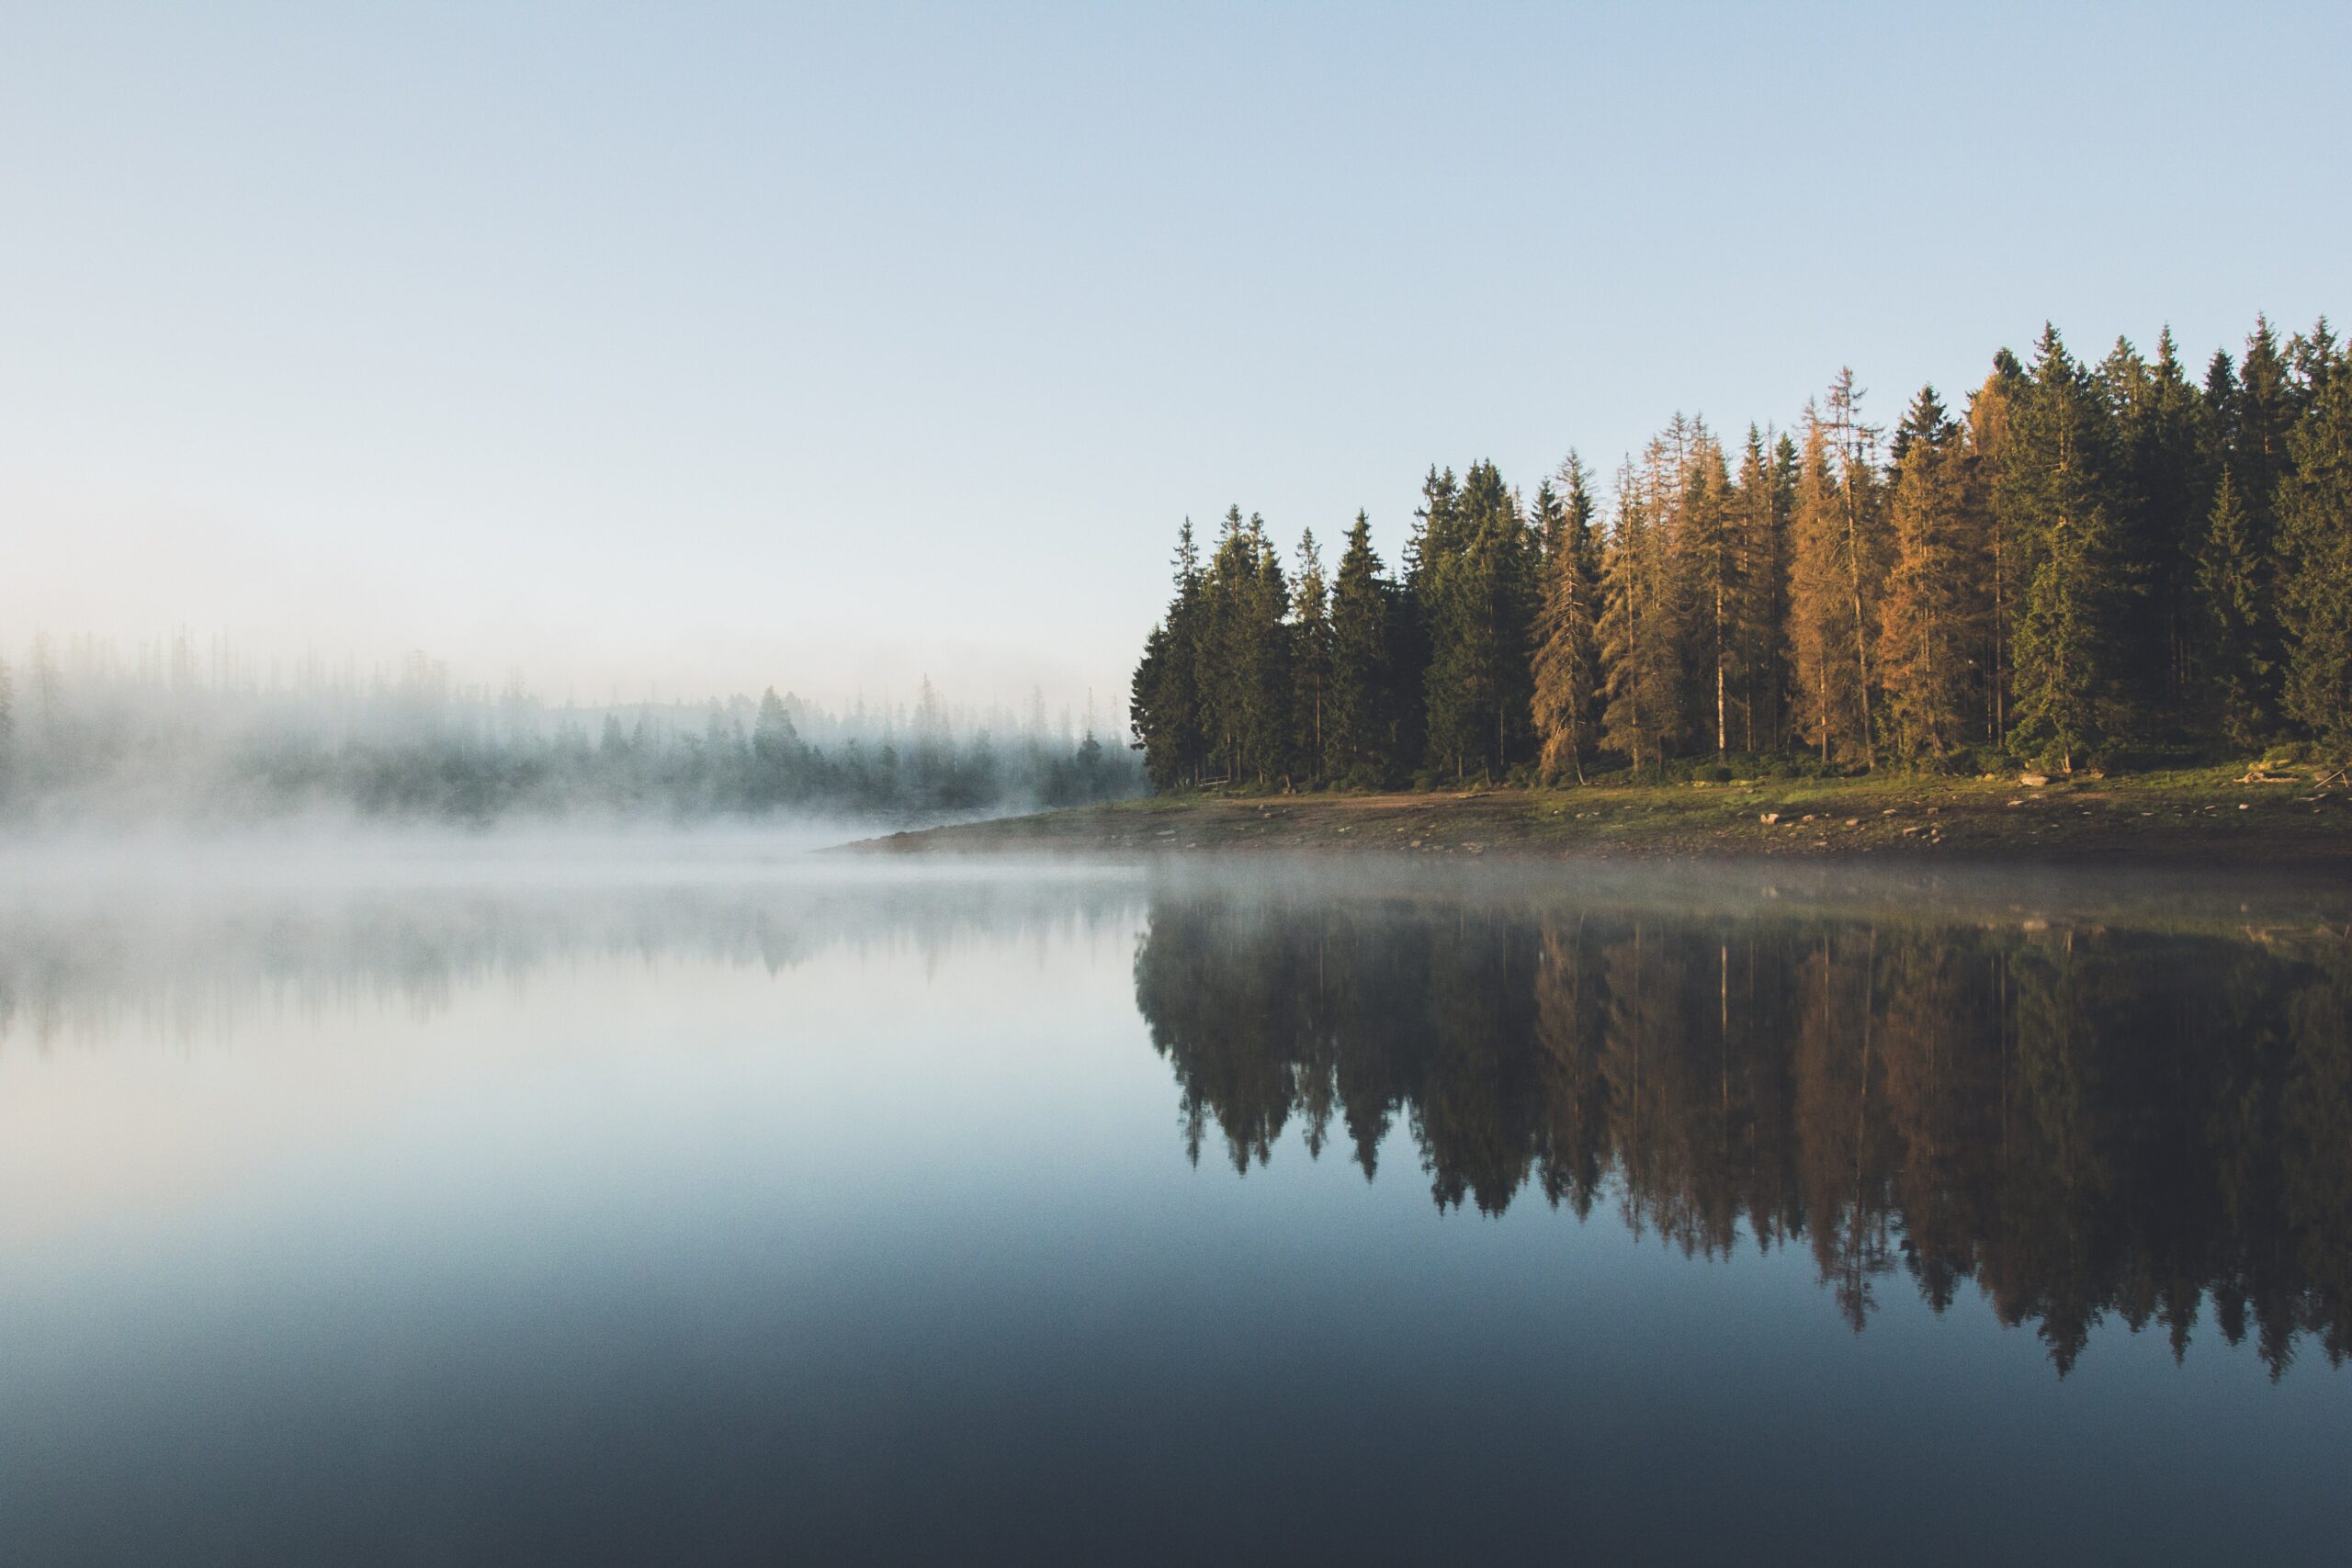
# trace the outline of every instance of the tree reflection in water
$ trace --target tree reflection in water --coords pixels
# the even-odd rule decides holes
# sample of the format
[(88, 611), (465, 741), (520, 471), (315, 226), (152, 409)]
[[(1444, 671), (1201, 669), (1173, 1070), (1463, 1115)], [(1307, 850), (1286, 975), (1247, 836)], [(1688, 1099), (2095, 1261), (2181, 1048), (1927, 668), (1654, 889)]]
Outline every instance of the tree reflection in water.
[(2268, 941), (2222, 931), (1801, 915), (1731, 916), (1400, 898), (1290, 899), (1180, 889), (1157, 893), (1134, 967), (1138, 1007), (1177, 1079), (1191, 1155), (1217, 1140), (1238, 1172), (1265, 1162), (1294, 1121), (1316, 1157), (1337, 1134), (1369, 1179), (1395, 1121), (1406, 1120), (1438, 1206), (1498, 1214), (1528, 1191), (1583, 1216), (1606, 1201), (1634, 1230), (1712, 1258), (1742, 1245), (1807, 1247), (1843, 1315), (1859, 1331), (1899, 1275), (1940, 1313), (1973, 1280), (2006, 1325), (2033, 1325), (2063, 1376), (2105, 1315), (2163, 1330), (2181, 1355), (2204, 1309), (2233, 1345), (2251, 1335), (2275, 1379), (2307, 1340), (2340, 1365), (2352, 1338), (2352, 947), (2324, 931)]

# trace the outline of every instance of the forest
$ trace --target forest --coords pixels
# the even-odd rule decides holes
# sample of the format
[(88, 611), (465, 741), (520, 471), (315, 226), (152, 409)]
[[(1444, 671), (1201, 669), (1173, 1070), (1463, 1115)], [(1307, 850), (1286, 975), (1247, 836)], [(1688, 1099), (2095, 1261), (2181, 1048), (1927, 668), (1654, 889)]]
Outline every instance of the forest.
[(912, 822), (1120, 798), (1142, 788), (1135, 758), (1069, 721), (1049, 722), (1040, 695), (1024, 714), (953, 709), (925, 679), (913, 704), (836, 713), (776, 691), (705, 703), (548, 704), (513, 682), (497, 693), (453, 683), (446, 667), (419, 653), (389, 671), (256, 670), (217, 647), (204, 651), (184, 634), (124, 657), (113, 646), (84, 638), (60, 649), (45, 635), (34, 637), (23, 690), (0, 660), (0, 822), (24, 826), (155, 819), (201, 823), (306, 815), (481, 824), (516, 816), (690, 820), (787, 815)]
[(1979, 773), (2030, 765), (2063, 773), (2180, 764), (2287, 749), (2352, 756), (2352, 375), (2326, 321), (2286, 338), (2259, 318), (2240, 355), (2218, 351), (2198, 378), (2165, 331), (2151, 357), (2121, 339), (2098, 364), (2078, 360), (2047, 326), (2028, 360), (2004, 349), (1958, 410), (1926, 386), (1889, 429), (1866, 418), (1862, 388), (1844, 370), (1788, 430), (1751, 424), (1735, 440), (1681, 414), (1618, 469), (1607, 496), (1576, 452), (1526, 494), (1488, 461), (1429, 472), (1399, 572), (1380, 559), (1360, 511), (1332, 567), (1309, 529), (1286, 565), (1261, 519), (1233, 507), (1205, 553), (1188, 519), (1178, 536), (1173, 596), (1133, 672), (1130, 724), (1156, 790), (1579, 783), (1606, 773), (1641, 778), (1917, 771)]

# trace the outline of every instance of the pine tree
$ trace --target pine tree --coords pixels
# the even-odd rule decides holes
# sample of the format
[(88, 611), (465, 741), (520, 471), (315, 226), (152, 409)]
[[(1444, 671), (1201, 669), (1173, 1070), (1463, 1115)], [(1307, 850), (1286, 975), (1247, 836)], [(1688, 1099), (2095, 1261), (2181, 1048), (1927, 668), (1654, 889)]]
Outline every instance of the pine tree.
[(2100, 378), (2113, 412), (2118, 439), (2120, 536), (2124, 579), (2131, 591), (2120, 626), (2121, 664), (2138, 677), (2137, 701), (2144, 710), (2178, 699), (2186, 689), (2194, 614), (2196, 559), (2211, 494), (2206, 405), (2186, 377), (2168, 327), (2160, 335), (2155, 361), (2145, 362), (2121, 339), (2103, 367)]
[(1530, 711), (1528, 649), (1535, 588), (1532, 544), (1518, 505), (1492, 462), (1479, 462), (1466, 470), (1444, 536), (1430, 528), (1423, 560), (1430, 654), (1425, 687), (1430, 762), (1464, 779), (1475, 763), (1490, 778), (1499, 778), (1520, 754)]
[(1950, 422), (1931, 386), (1917, 396), (1894, 442), (1896, 464), (1890, 513), (1895, 556), (1881, 606), (1881, 664), (1890, 739), (1904, 761), (1943, 760), (1961, 739), (1969, 704), (1968, 651), (1973, 640), (1971, 583), (1975, 579), (1964, 519), (1962, 435)]
[(1796, 732), (1826, 763), (1851, 751), (1861, 723), (1861, 710), (1854, 686), (1853, 630), (1849, 627), (1846, 576), (1840, 566), (1843, 513), (1830, 454), (1828, 426), (1809, 407), (1792, 513), (1787, 660), (1791, 681), (1790, 704)]
[(2279, 492), (2280, 553), (2279, 614), (2288, 639), (2286, 710), (2343, 758), (2352, 757), (2352, 379), (2329, 347), (2309, 374), (2318, 389), (2288, 441), (2292, 468)]
[(1424, 478), (1422, 496), (1404, 553), (1402, 580), (1390, 602), (1389, 633), (1393, 658), (1390, 716), (1395, 753), (1401, 767), (1440, 767), (1428, 730), (1430, 671), (1435, 649), (1442, 568), (1458, 547), (1458, 482), (1452, 470), (1431, 468)]
[[(772, 686), (763, 692), (750, 741), (752, 779), (752, 793), (756, 805), (772, 806), (801, 796), (808, 751), (782, 700)], [(600, 748), (609, 761), (625, 761), (642, 747), (641, 728), (637, 745), (624, 739), (616, 718), (607, 714)]]
[(2260, 563), (2250, 522), (2229, 469), (2223, 468), (2211, 510), (2207, 533), (2198, 558), (2197, 592), (2203, 620), (2200, 674), (2212, 698), (2220, 731), (2232, 747), (2244, 750), (2256, 745), (2269, 732), (2271, 716), (2267, 699), (2274, 682), (2261, 636)]
[(1968, 418), (1970, 460), (1966, 501), (1972, 531), (1979, 536), (1985, 574), (1985, 612), (1981, 644), (1984, 738), (1997, 744), (2007, 736), (2013, 702), (2015, 626), (2020, 594), (2022, 551), (2007, 512), (1999, 503), (2016, 405), (2028, 387), (2024, 368), (2008, 349), (1997, 350), (1988, 379), (1971, 396)]
[(1664, 535), (1650, 513), (1654, 502), (1639, 471), (1629, 462), (1619, 474), (1617, 518), (1604, 554), (1599, 639), (1603, 676), (1602, 745), (1624, 754), (1636, 773), (1662, 762), (1665, 748), (1681, 734), (1679, 663), (1675, 636), (1677, 615)]
[(1287, 585), (1275, 552), (1266, 540), (1262, 520), (1254, 514), (1245, 523), (1237, 505), (1228, 511), (1203, 582), (1202, 632), (1195, 669), (1210, 757), (1229, 783), (1269, 783), (1278, 774), (1289, 746), (1290, 683), (1287, 664)]
[(1838, 513), (1835, 539), (1845, 597), (1845, 627), (1855, 669), (1853, 690), (1858, 708), (1856, 735), (1865, 769), (1875, 767), (1876, 745), (1872, 709), (1876, 682), (1874, 645), (1878, 630), (1877, 600), (1883, 589), (1887, 556), (1875, 463), (1877, 431), (1860, 418), (1860, 394), (1849, 367), (1842, 369), (1828, 392), (1827, 426), (1837, 457)]
[(2117, 679), (2112, 595), (2117, 549), (2112, 505), (2112, 442), (2104, 405), (2052, 327), (2045, 327), (2026, 393), (2017, 404), (1998, 501), (2030, 565), (2016, 644), (2017, 709), (2011, 735), (2019, 743), (2041, 748), (2069, 773), (2077, 757), (2112, 738)]
[(1561, 469), (1570, 491), (1565, 502), (1547, 479), (1538, 489), (1534, 519), (1543, 541), (1544, 602), (1536, 622), (1532, 670), (1532, 716), (1538, 744), (1537, 778), (1548, 784), (1568, 776), (1584, 783), (1583, 757), (1591, 745), (1590, 720), (1596, 686), (1596, 581), (1593, 575), (1589, 499), (1584, 491), (1581, 464), (1573, 452)]
[(1589, 585), (1589, 615), (1594, 627), (1589, 647), (1592, 684), (1581, 718), (1586, 733), (1598, 737), (1600, 717), (1600, 686), (1598, 622), (1600, 611), (1600, 588), (1602, 573), (1602, 540), (1590, 476), (1579, 455), (1572, 450), (1558, 470), (1566, 525), (1565, 544), (1577, 557), (1583, 581)]
[(1682, 635), (1694, 687), (1688, 705), (1719, 757), (1730, 750), (1732, 693), (1742, 679), (1737, 667), (1742, 646), (1739, 617), (1748, 587), (1740, 532), (1735, 526), (1729, 479), (1721, 446), (1701, 427), (1687, 459), (1672, 535), (1681, 581), (1680, 600), (1689, 617)]
[(1131, 682), (1130, 724), (1154, 787), (1162, 791), (1200, 784), (1208, 749), (1199, 684), (1203, 575), (1190, 519), (1181, 527), (1175, 561), (1174, 592), (1162, 622), (1153, 628)]
[(1370, 542), (1368, 516), (1360, 511), (1351, 528), (1332, 593), (1330, 696), (1325, 731), (1324, 773), (1358, 788), (1385, 783), (1396, 759), (1390, 750), (1389, 699), (1390, 669), (1389, 626), (1390, 593), (1380, 561)]
[(1741, 680), (1737, 696), (1741, 750), (1778, 750), (1781, 734), (1781, 704), (1788, 682), (1784, 635), (1787, 614), (1787, 537), (1796, 462), (1794, 448), (1783, 438), (1775, 446), (1752, 423), (1748, 429), (1736, 479), (1728, 500), (1730, 527), (1744, 569), (1735, 609), (1736, 664)]
[(1327, 716), (1329, 705), (1331, 661), (1331, 628), (1328, 618), (1324, 570), (1312, 531), (1304, 531), (1298, 548), (1298, 569), (1293, 605), (1294, 622), (1290, 661), (1294, 692), (1292, 723), (1299, 772), (1311, 779), (1325, 773)]

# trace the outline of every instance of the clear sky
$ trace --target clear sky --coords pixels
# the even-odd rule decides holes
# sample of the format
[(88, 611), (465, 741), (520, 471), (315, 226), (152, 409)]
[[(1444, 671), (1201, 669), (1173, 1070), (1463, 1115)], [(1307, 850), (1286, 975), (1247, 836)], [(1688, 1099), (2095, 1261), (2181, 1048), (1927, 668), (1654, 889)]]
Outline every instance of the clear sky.
[(2196, 361), (2241, 339), (2258, 310), (2290, 327), (2351, 310), (2346, 101), (2352, 6), (130, 6), (19, 0), (0, 11), (0, 644), (16, 659), (34, 626), (135, 640), (184, 624), (259, 653), (433, 651), (477, 680), (519, 671), (550, 694), (695, 695), (773, 682), (824, 696), (909, 692), (926, 671), (952, 696), (1122, 704), (1133, 650), (1161, 603), (1172, 530), (1234, 502), (1331, 539), (1362, 505), (1393, 557), (1426, 466), (1490, 457), (1528, 486), (1575, 445), (1604, 473), (1679, 408), (1726, 428), (1788, 420), (1847, 362), (1888, 423), (1923, 379), (1958, 401), (2004, 342), (2024, 348), (2048, 316), (2086, 352), (2170, 324)]

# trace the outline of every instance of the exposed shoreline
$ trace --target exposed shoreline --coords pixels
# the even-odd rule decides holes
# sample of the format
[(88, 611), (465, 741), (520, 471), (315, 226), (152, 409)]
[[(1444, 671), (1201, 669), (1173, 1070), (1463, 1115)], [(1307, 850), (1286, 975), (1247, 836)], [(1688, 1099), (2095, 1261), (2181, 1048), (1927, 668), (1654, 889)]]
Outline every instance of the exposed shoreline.
[(856, 853), (982, 854), (1013, 852), (1147, 856), (1216, 852), (1386, 853), (1446, 858), (1698, 859), (1780, 857), (2020, 864), (2352, 868), (2352, 792), (2301, 771), (2254, 781), (2218, 771), (2053, 781), (2035, 787), (2012, 779), (1896, 778), (1354, 795), (1182, 795), (900, 832), (844, 846)]

